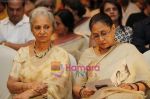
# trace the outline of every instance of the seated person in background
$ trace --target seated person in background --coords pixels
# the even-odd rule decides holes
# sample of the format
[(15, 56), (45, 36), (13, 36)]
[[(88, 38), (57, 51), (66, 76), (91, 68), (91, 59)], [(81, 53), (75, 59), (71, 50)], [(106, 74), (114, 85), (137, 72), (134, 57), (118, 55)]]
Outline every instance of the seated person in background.
[(148, 50), (150, 50), (150, 15), (149, 17), (135, 24), (133, 29), (134, 33), (133, 34), (133, 38), (132, 42), (137, 48), (141, 53), (143, 53)]
[(31, 29), (35, 38), (35, 42), (29, 46), (25, 47), (19, 49), (18, 54), (14, 59), (12, 70), (8, 79), (8, 83), (7, 83), (9, 91), (10, 91), (14, 98), (15, 99), (28, 99), (32, 97), (35, 97), (35, 99), (65, 99), (72, 99), (72, 93), (71, 76), (70, 72), (65, 69), (65, 65), (69, 64), (69, 60), (67, 52), (61, 48), (56, 46), (51, 46), (51, 36), (54, 30), (54, 18), (52, 13), (48, 12), (48, 10), (47, 9), (43, 7), (39, 7), (39, 8), (34, 9), (30, 17)]
[[(73, 88), (73, 90), (76, 96), (79, 96), (86, 99), (86, 98), (95, 99), (105, 99), (103, 98), (112, 99), (122, 99), (123, 96), (124, 98), (125, 99), (144, 99), (145, 97), (144, 92), (146, 93), (150, 86), (149, 82), (150, 78), (150, 73), (147, 64), (143, 58), (141, 53), (136, 49), (136, 47), (131, 44), (127, 43), (119, 43), (115, 41), (115, 35), (116, 29), (114, 24), (109, 16), (105, 14), (99, 13), (92, 17), (90, 21), (90, 25), (89, 26), (92, 34), (91, 35), (97, 44), (97, 46), (89, 48), (82, 54), (78, 64), (80, 66), (84, 66), (85, 70), (86, 71), (77, 71), (74, 78), (75, 78)], [(109, 79), (114, 87), (106, 87), (96, 91), (93, 87), (93, 89), (85, 85), (89, 84), (88, 83), (105, 80), (105, 79)], [(86, 69), (86, 66), (99, 66), (99, 71), (98, 69), (94, 70)]]
[(81, 51), (82, 53), (84, 49), (88, 48), (88, 44), (89, 46), (87, 39), (82, 36), (78, 35), (73, 33), (74, 25), (74, 18), (72, 14), (69, 10), (65, 9), (61, 10), (60, 10), (55, 14), (56, 26), (57, 26), (56, 29), (55, 33), (57, 36), (55, 40), (54, 39), (54, 44), (60, 46), (70, 53), (78, 60), (81, 54)]
[(16, 50), (17, 50), (21, 47), (26, 46), (30, 44), (34, 38), (31, 32), (29, 21), (29, 18), (25, 15), (24, 14), (24, 10), (25, 0), (8, 0), (6, 6), (7, 4), (7, 9), (8, 17), (1, 21), (0, 28), (0, 44), (2, 44), (6, 46), (10, 47)]
[(85, 12), (84, 17), (91, 17), (96, 14), (99, 13), (99, 8), (101, 5), (103, 1), (104, 0), (80, 0), (82, 4), (83, 4), (86, 9), (86, 14)]
[(74, 33), (79, 35), (86, 36), (90, 36), (91, 33), (90, 32), (89, 27), (88, 29), (89, 23), (90, 18), (88, 17), (84, 17), (84, 15), (86, 12), (86, 10), (84, 6), (80, 1), (81, 0), (63, 0), (63, 5), (64, 3), (65, 8), (71, 11), (74, 17), (75, 21)]
[(46, 7), (48, 10), (49, 11), (53, 13), (55, 13), (56, 4), (56, 0), (36, 0), (35, 5), (37, 7)]
[(35, 7), (35, 4), (36, 0), (26, 0), (25, 5), (25, 9), (24, 7), (25, 11), (24, 11), (27, 16), (29, 16), (31, 12)]
[(145, 7), (143, 11), (138, 13), (131, 14), (128, 19), (126, 25), (132, 27), (133, 28), (134, 23), (138, 22), (148, 17), (149, 15), (150, 17), (150, 0), (145, 0)]
[(140, 8), (142, 4), (141, 5), (140, 1), (145, 1), (143, 0), (135, 0), (137, 1), (133, 3), (133, 2), (130, 1), (132, 0), (117, 0), (120, 2), (122, 9), (123, 17), (122, 21), (123, 25), (125, 25), (129, 16), (134, 13), (138, 13), (141, 12), (141, 8)]
[[(105, 0), (102, 4), (100, 8), (100, 12), (103, 13), (107, 14), (112, 20), (114, 22), (112, 23), (116, 25), (114, 26), (118, 28), (116, 28), (115, 39), (119, 42), (124, 42), (122, 43), (131, 42), (132, 38), (133, 31), (132, 30), (130, 27), (124, 26), (122, 24), (122, 12), (121, 7), (118, 2), (117, 2), (114, 0)], [(92, 38), (90, 40), (90, 45), (94, 46), (95, 44), (95, 42), (91, 40)]]
[(117, 26), (116, 30), (115, 37), (118, 42), (125, 42), (123, 43), (127, 42), (131, 42), (132, 37), (131, 37), (133, 33), (132, 29), (130, 27), (124, 26), (122, 24), (122, 12), (121, 7), (118, 2), (117, 2), (114, 0), (105, 0), (102, 5), (100, 9), (101, 13), (105, 13), (106, 14), (112, 19), (113, 23), (115, 26), (116, 28)]
[(6, 2), (4, 0), (0, 0), (0, 21), (7, 17), (7, 15)]

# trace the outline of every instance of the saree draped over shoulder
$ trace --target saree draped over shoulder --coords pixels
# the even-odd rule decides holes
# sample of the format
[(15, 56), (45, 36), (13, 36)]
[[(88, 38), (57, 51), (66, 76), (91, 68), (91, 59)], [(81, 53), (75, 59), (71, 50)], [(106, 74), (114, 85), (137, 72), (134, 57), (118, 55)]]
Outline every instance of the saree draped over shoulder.
[(68, 52), (74, 56), (77, 61), (79, 60), (81, 54), (84, 50), (88, 48), (89, 44), (88, 38), (83, 36), (81, 37), (79, 37), (64, 43), (57, 45), (63, 48)]
[[(38, 58), (34, 56), (29, 55), (29, 47), (26, 47), (22, 48), (18, 51), (18, 55), (15, 57), (13, 67), (11, 72), (10, 75), (11, 76), (16, 78), (23, 82), (31, 82), (35, 81), (39, 82), (48, 83), (48, 91), (45, 95), (37, 97), (34, 98), (37, 99), (43, 99), (42, 97), (46, 95), (47, 97), (47, 99), (72, 99), (72, 89), (71, 74), (70, 72), (66, 70), (65, 66), (70, 63), (69, 62), (68, 53), (61, 48), (59, 47), (53, 46), (49, 51), (43, 58)], [(57, 65), (57, 69), (56, 67)]]
[(139, 81), (149, 81), (150, 79), (150, 72), (148, 68), (148, 65), (145, 61), (142, 55), (133, 45), (127, 43), (123, 43), (121, 44), (117, 44), (117, 45), (112, 47), (108, 52), (103, 55), (96, 55), (93, 48), (90, 48), (85, 51), (81, 56), (81, 58), (79, 61), (79, 66), (97, 66), (100, 68), (93, 70), (81, 71), (77, 71), (74, 75), (75, 81), (74, 79), (74, 84), (81, 85), (81, 86), (86, 83), (99, 81), (104, 80), (109, 78), (112, 83), (113, 87), (106, 87), (99, 90), (92, 96), (88, 99), (144, 99), (145, 97), (144, 92), (138, 91), (133, 91), (120, 88), (116, 87), (119, 85), (123, 83), (133, 83)]

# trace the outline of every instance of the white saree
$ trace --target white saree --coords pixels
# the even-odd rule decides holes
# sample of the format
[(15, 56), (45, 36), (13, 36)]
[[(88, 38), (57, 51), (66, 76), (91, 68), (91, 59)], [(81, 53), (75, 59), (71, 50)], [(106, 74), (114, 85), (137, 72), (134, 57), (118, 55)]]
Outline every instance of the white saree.
[(99, 55), (96, 55), (93, 49), (94, 48), (90, 48), (85, 51), (82, 55), (80, 60), (79, 61), (79, 66), (99, 66), (99, 70), (85, 71), (78, 71), (78, 76), (76, 73), (74, 76), (75, 79), (74, 84), (81, 85), (82, 85), (85, 83), (89, 83), (94, 81), (98, 81), (106, 79), (110, 79), (111, 80), (114, 87), (109, 87), (103, 88), (97, 91), (96, 92), (93, 96), (89, 97), (89, 99), (134, 99), (144, 99), (145, 97), (144, 92), (127, 90), (126, 89), (118, 88), (117, 86), (123, 83), (133, 83), (139, 81), (145, 80), (146, 81), (150, 80), (150, 72), (148, 69), (148, 64), (147, 64), (142, 56), (142, 55), (133, 45), (126, 43), (122, 43), (124, 44), (118, 44), (118, 45), (111, 48), (106, 54), (98, 56)]

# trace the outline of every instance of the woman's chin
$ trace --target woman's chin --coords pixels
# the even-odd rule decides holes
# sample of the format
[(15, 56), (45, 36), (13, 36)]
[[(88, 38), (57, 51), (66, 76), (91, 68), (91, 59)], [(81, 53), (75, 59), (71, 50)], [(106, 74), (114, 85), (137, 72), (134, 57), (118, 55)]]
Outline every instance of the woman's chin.
[(40, 40), (39, 42), (43, 43), (50, 42), (48, 40)]

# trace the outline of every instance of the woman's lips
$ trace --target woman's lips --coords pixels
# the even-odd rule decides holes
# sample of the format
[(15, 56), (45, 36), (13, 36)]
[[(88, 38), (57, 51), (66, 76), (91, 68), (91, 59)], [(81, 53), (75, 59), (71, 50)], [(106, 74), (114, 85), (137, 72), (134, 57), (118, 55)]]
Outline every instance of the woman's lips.
[(39, 38), (46, 38), (46, 36), (39, 36)]
[(110, 15), (110, 17), (117, 17), (114, 15)]

